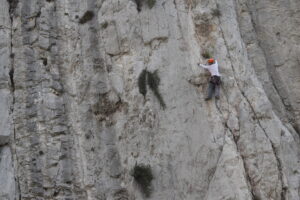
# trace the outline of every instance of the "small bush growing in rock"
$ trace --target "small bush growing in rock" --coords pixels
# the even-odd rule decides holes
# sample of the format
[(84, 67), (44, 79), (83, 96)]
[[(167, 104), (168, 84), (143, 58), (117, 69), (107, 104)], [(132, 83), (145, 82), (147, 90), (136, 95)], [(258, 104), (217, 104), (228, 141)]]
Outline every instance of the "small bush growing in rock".
[(221, 15), (221, 13), (219, 9), (217, 8), (213, 9), (212, 8), (211, 14), (215, 17), (220, 17)]
[(202, 53), (202, 57), (206, 59), (207, 59), (211, 58), (211, 54), (207, 51), (206, 51)]
[(146, 86), (147, 82), (146, 84), (147, 75), (147, 71), (144, 69), (139, 76), (138, 81), (139, 92), (145, 97), (145, 96), (147, 92), (147, 84)]
[(166, 105), (159, 91), (159, 90), (158, 86), (159, 88), (160, 79), (158, 75), (158, 71), (157, 70), (153, 72), (148, 72), (148, 84), (150, 88), (159, 101), (161, 106), (162, 106), (164, 110), (166, 106)]
[(93, 11), (86, 11), (82, 17), (80, 18), (79, 23), (82, 24), (83, 24), (93, 19), (94, 15)]
[(203, 58), (208, 59), (212, 57), (209, 51), (206, 50), (201, 54)]
[(166, 104), (165, 104), (164, 100), (161, 95), (158, 88), (159, 87), (160, 79), (158, 75), (158, 71), (156, 69), (154, 72), (150, 72), (144, 69), (139, 76), (138, 81), (139, 92), (145, 97), (147, 93), (147, 84), (154, 94), (158, 100), (160, 104), (163, 108), (164, 109), (166, 108)]
[(138, 184), (139, 185), (142, 192), (146, 197), (150, 197), (152, 191), (151, 182), (153, 179), (154, 178), (152, 172), (151, 168), (149, 165), (139, 164), (137, 165), (135, 165), (131, 172), (131, 174), (134, 178), (134, 179)]
[(144, 69), (141, 73), (138, 78), (138, 83), (139, 91), (145, 98), (145, 96), (147, 92), (147, 84), (157, 98), (160, 104), (163, 108), (164, 110), (166, 107), (166, 105), (159, 91), (159, 87), (160, 79), (158, 75), (158, 70), (154, 71), (155, 72), (150, 72)]
[(156, 0), (147, 0), (147, 3), (150, 9), (153, 8), (154, 4), (155, 6)]
[(42, 62), (43, 60), (43, 65), (45, 65), (46, 66), (48, 62), (47, 63), (47, 58), (41, 58)]
[(147, 1), (146, 2), (147, 4), (150, 9), (153, 8), (154, 4), (155, 6), (156, 0), (138, 0), (134, 0), (137, 6), (138, 13), (139, 11), (140, 13), (143, 2)]
[(108, 26), (108, 22), (105, 22), (100, 26), (104, 29), (106, 29)]

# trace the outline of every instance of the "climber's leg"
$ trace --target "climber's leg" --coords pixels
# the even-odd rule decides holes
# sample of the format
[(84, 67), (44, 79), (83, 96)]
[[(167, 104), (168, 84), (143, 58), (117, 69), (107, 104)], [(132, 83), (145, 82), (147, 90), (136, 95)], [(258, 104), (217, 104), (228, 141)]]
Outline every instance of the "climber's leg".
[(207, 98), (206, 96), (205, 101), (207, 101), (211, 99), (215, 89), (215, 85), (213, 83), (209, 82), (209, 84), (207, 94)]

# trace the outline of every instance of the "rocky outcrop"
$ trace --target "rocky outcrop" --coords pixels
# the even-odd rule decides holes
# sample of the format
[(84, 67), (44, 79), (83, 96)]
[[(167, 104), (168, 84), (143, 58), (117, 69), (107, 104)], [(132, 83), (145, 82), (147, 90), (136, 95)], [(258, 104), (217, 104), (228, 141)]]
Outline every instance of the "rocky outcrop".
[[(225, 1), (191, 0), (157, 1), (117, 0), (58, 1), (46, 0), (0, 0), (0, 112), (0, 199), (86, 199), (90, 200), (117, 199), (146, 199), (130, 172), (136, 164), (150, 165), (153, 175), (151, 199), (236, 199), (295, 200), (300, 199), (299, 96), (300, 87), (299, 52), (299, 35), (300, 3), (296, 0), (287, 2), (264, 0), (259, 1), (231, 0)], [(206, 61), (200, 55), (207, 51), (218, 60), (223, 82), (220, 101), (204, 101), (208, 77), (205, 71), (197, 67), (197, 63)], [(145, 95), (141, 94), (138, 85), (139, 75), (144, 70), (157, 73), (160, 80), (158, 89), (167, 107), (162, 107), (154, 92), (149, 87)]]

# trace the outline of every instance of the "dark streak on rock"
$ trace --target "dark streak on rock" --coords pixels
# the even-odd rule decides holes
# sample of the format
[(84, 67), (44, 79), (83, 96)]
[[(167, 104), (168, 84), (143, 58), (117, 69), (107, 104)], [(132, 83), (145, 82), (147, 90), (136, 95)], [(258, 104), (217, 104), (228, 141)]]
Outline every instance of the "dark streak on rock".
[(18, 0), (7, 0), (9, 4), (9, 10), (10, 14), (14, 13), (15, 10), (17, 6), (18, 2)]
[(15, 88), (14, 79), (14, 68), (11, 68), (9, 72), (9, 75), (11, 83), (12, 92), (14, 92)]
[(47, 64), (47, 58), (42, 58), (43, 64), (45, 67)]
[(137, 11), (140, 12), (141, 10), (142, 3), (141, 0), (134, 0), (134, 2), (135, 2), (137, 7)]

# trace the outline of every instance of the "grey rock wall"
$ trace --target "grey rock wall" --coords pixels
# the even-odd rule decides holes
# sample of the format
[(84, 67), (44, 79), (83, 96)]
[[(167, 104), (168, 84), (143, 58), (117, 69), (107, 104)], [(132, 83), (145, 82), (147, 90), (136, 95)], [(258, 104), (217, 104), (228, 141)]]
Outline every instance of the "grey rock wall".
[[(157, 0), (153, 8), (149, 8), (146, 1), (142, 0), (138, 10), (135, 0), (87, 0), (83, 1), (49, 0), (0, 0), (0, 187), (0, 199), (44, 200), (65, 199), (91, 200), (118, 199), (146, 199), (130, 173), (136, 163), (150, 164), (155, 178), (152, 182), (153, 192), (149, 199), (193, 200), (198, 199), (214, 200), (223, 199), (300, 200), (299, 98), (300, 84), (299, 32), (300, 5), (297, 0), (284, 1), (204, 0)], [(220, 101), (204, 101), (207, 85), (207, 72), (197, 67), (197, 63), (206, 61), (200, 55), (207, 50), (219, 61), (223, 82)], [(153, 72), (157, 69), (160, 80), (159, 90), (167, 108), (162, 108), (150, 87), (145, 97), (139, 93), (138, 78), (143, 69)], [(82, 17), (89, 11), (95, 14), (84, 23)]]
[(11, 74), (11, 64), (12, 62), (10, 58), (11, 56), (11, 23), (9, 12), (9, 6), (7, 2), (1, 0), (0, 2), (1, 6), (0, 11), (1, 15), (0, 20), (0, 81), (0, 199), (7, 200), (15, 199), (18, 195), (17, 186), (15, 182), (15, 176), (13, 156), (12, 145), (14, 128), (13, 121), (12, 113), (13, 109), (13, 98), (10, 78), (9, 74)]

